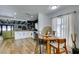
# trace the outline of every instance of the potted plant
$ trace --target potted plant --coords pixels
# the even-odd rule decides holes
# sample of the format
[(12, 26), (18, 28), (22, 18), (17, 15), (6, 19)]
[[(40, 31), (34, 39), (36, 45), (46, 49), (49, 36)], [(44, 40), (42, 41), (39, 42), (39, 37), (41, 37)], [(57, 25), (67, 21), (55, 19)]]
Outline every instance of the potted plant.
[(77, 34), (75, 33), (73, 34), (71, 34), (71, 36), (73, 44), (72, 53), (75, 54), (79, 54), (79, 48), (76, 47), (76, 40)]

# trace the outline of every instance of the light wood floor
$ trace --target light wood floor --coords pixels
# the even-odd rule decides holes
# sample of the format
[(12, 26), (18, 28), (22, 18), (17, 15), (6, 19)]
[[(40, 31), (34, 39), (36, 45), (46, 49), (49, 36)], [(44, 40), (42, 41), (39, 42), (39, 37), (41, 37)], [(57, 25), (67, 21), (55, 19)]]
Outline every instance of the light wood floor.
[(9, 39), (5, 41), (1, 41), (0, 39), (0, 54), (31, 54), (35, 53), (35, 49), (36, 43), (33, 39), (25, 39), (15, 40), (13, 41)]
[[(31, 38), (28, 38), (28, 39), (20, 39), (20, 40), (14, 40), (13, 42), (11, 39), (9, 39), (5, 41), (0, 40), (0, 54), (34, 54), (35, 53), (35, 54), (39, 54), (40, 53), (40, 49), (38, 45), (36, 44), (36, 41), (34, 41), (34, 39)], [(45, 49), (43, 48), (42, 50), (43, 50), (42, 53), (44, 52), (45, 53), (46, 51), (44, 51)], [(53, 51), (53, 50), (52, 50)], [(53, 53), (53, 52), (52, 53)], [(71, 52), (70, 53), (71, 53)]]

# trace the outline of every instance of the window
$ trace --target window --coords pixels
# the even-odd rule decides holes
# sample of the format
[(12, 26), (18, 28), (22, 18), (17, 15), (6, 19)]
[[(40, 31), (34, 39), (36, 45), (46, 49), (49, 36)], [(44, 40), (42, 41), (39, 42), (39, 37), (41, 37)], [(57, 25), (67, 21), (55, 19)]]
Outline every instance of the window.
[(11, 26), (7, 26), (7, 31), (11, 31)]
[(56, 34), (54, 34), (58, 37), (63, 37), (63, 28), (64, 26), (63, 19), (59, 17), (54, 19), (53, 20), (53, 28), (55, 32), (56, 30)]
[(14, 30), (14, 26), (11, 27), (12, 31)]
[(5, 25), (2, 26), (2, 31), (6, 31), (7, 30)]
[(12, 30), (13, 32), (13, 26), (7, 25), (2, 25), (2, 31), (11, 31)]
[(35, 23), (35, 29), (38, 29), (38, 23)]
[(59, 37), (63, 37), (67, 39), (67, 45), (70, 47), (74, 46), (72, 45), (71, 34), (75, 32), (74, 29), (75, 31), (75, 24), (74, 26), (75, 22), (74, 24), (75, 21), (74, 21), (76, 17), (76, 15), (77, 14), (74, 13), (70, 14), (58, 17), (52, 19), (52, 27), (53, 31), (57, 32), (55, 34), (55, 36)]
[(69, 33), (68, 30), (69, 32), (69, 15), (64, 15), (66, 16), (62, 16), (54, 18), (53, 17), (52, 24), (53, 30), (57, 32), (54, 34), (58, 37), (68, 37)]

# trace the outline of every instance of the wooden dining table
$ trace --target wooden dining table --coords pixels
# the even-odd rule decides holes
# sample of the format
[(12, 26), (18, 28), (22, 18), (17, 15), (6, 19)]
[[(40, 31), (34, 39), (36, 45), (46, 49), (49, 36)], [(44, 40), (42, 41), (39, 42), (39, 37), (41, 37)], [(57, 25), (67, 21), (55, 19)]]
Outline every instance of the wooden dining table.
[(47, 54), (51, 54), (51, 44), (50, 46), (51, 41), (54, 41), (58, 39), (62, 39), (60, 38), (58, 38), (54, 36), (48, 35), (43, 35), (43, 39), (41, 39), (47, 41), (46, 46), (46, 52)]

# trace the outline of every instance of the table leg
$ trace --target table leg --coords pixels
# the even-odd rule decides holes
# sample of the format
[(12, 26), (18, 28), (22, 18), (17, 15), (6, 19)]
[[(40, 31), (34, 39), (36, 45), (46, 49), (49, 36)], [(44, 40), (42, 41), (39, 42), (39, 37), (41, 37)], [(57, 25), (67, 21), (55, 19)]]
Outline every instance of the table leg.
[(47, 44), (47, 54), (51, 54), (51, 50), (50, 41), (48, 39)]

